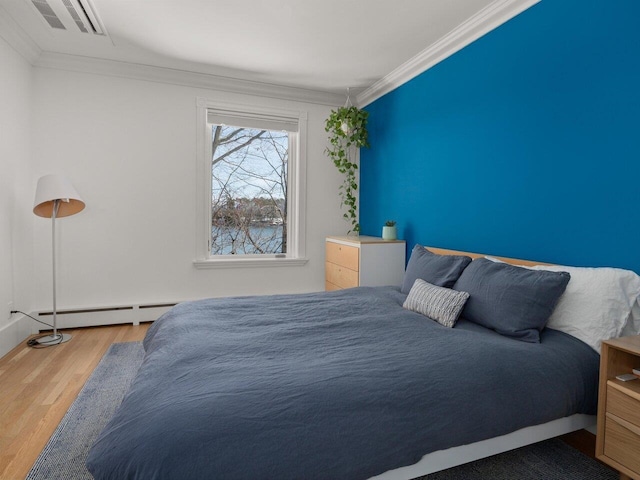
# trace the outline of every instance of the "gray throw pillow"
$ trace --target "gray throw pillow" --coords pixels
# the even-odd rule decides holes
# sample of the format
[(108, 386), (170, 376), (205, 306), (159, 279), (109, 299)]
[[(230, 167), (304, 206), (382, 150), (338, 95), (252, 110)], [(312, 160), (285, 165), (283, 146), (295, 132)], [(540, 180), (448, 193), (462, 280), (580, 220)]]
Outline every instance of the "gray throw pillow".
[(453, 328), (469, 296), (467, 293), (433, 285), (420, 279), (417, 279), (410, 291), (403, 305), (404, 308), (424, 315), (436, 321), (446, 327)]
[(482, 258), (475, 260), (465, 269), (453, 288), (459, 291), (469, 292), (470, 296), (462, 313), (463, 318), (491, 329), (503, 335), (527, 342), (540, 343), (539, 332), (544, 328), (560, 297), (563, 293), (570, 279), (570, 273), (532, 270), (504, 263), (498, 263)]
[(466, 256), (448, 255), (438, 255), (431, 252), (422, 246), (417, 244), (413, 248), (411, 256), (406, 269), (401, 290), (403, 294), (408, 294), (418, 278), (437, 286), (451, 288), (467, 265), (471, 262), (471, 258)]

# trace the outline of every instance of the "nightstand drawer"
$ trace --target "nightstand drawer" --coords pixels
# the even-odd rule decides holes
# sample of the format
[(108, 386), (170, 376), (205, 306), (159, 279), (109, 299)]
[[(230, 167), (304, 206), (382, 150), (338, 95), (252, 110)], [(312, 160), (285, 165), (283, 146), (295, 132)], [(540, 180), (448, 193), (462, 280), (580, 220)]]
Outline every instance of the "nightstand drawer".
[(597, 435), (596, 442), (596, 458), (622, 472), (621, 478), (632, 478), (640, 480), (640, 380), (624, 382), (614, 378), (619, 375), (629, 373), (640, 365), (640, 335), (633, 335), (603, 341), (601, 348)]
[(358, 272), (326, 261), (325, 266), (325, 274), (326, 282), (342, 288), (358, 287), (359, 279)]
[(640, 474), (640, 428), (633, 425), (611, 414), (607, 414), (605, 425), (605, 435), (604, 454), (608, 457), (623, 465), (636, 473)]
[(608, 384), (607, 389), (607, 400), (606, 411), (635, 425), (640, 429), (640, 401), (622, 392), (616, 388)]
[(332, 242), (326, 242), (326, 261), (334, 264), (343, 266), (354, 271), (359, 271), (359, 248), (338, 243)]

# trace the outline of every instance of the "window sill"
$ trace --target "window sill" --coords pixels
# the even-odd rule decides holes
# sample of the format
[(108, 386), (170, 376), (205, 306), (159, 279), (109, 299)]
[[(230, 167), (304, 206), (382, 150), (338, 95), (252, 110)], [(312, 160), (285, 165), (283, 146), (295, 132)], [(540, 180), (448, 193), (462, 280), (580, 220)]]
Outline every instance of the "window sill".
[(200, 259), (193, 262), (194, 267), (198, 269), (236, 268), (251, 268), (274, 267), (282, 267), (303, 266), (308, 262), (308, 258), (276, 258), (272, 257), (266, 258), (245, 258), (235, 257), (233, 258), (207, 259)]

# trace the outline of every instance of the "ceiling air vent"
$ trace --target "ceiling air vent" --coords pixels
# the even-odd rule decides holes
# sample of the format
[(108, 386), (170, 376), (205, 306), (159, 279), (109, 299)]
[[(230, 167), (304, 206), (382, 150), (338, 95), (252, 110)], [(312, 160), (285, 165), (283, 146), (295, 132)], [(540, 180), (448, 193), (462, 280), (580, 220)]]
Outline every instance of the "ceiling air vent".
[(32, 0), (32, 3), (52, 28), (61, 29), (66, 29), (64, 25), (58, 17), (55, 12), (47, 2), (46, 0)]
[(59, 29), (74, 30), (73, 24), (80, 32), (97, 35), (106, 36), (106, 33), (94, 10), (89, 0), (31, 0), (33, 4), (51, 27)]
[(70, 0), (61, 0), (67, 9), (73, 20), (80, 30), (80, 31), (84, 33), (89, 33), (78, 13), (75, 8), (72, 4)]

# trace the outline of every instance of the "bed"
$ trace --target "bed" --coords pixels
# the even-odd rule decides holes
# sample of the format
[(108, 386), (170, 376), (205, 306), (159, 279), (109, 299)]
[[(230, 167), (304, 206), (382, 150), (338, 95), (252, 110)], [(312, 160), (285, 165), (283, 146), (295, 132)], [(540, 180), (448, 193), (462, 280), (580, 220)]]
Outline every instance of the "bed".
[[(167, 479), (226, 478), (323, 479), (410, 478), (595, 424), (599, 354), (577, 337), (549, 328), (540, 328), (538, 343), (523, 340), (461, 317), (452, 329), (405, 307), (412, 294), (397, 287), (362, 287), (335, 292), (200, 300), (179, 304), (152, 325), (144, 341), (146, 356), (128, 394), (88, 454), (87, 467), (96, 479)], [(461, 252), (437, 251), (453, 257)]]

